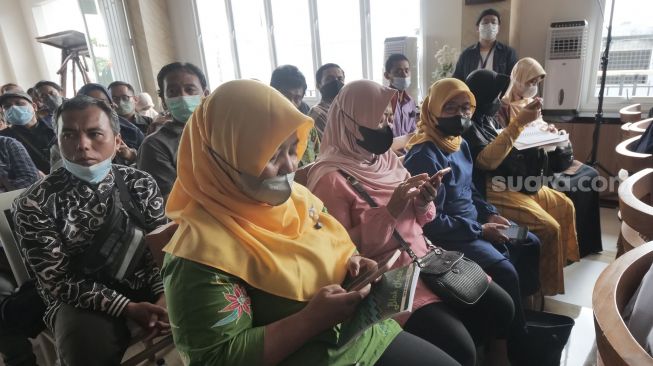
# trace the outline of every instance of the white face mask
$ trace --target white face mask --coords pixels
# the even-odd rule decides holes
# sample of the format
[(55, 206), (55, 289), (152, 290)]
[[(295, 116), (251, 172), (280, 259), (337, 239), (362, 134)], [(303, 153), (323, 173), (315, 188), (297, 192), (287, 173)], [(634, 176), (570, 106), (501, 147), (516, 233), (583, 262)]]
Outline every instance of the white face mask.
[(498, 24), (487, 23), (485, 24), (480, 24), (479, 29), (479, 31), (481, 39), (491, 41), (491, 40), (495, 40), (497, 36), (499, 28)]
[(288, 200), (292, 192), (292, 184), (294, 180), (295, 173), (293, 172), (288, 174), (260, 180), (258, 178), (245, 173), (240, 173), (237, 184), (242, 191), (249, 197), (260, 202), (266, 203), (272, 206), (277, 206), (282, 204)]
[(91, 184), (98, 184), (108, 175), (112, 167), (113, 156), (105, 160), (90, 166), (83, 166), (70, 161), (62, 156), (64, 168), (78, 178)]
[(257, 177), (239, 171), (233, 167), (218, 154), (209, 148), (210, 152), (218, 165), (229, 169), (228, 173), (239, 189), (249, 197), (256, 201), (268, 204), (272, 206), (277, 206), (282, 204), (288, 200), (292, 192), (292, 185), (294, 181), (295, 172), (266, 179), (261, 180)]
[(538, 86), (537, 84), (528, 86), (523, 84), (521, 84), (522, 96), (524, 99), (529, 98), (535, 97), (537, 95), (538, 91)]
[(401, 91), (403, 91), (410, 87), (411, 83), (411, 81), (410, 77), (400, 78), (402, 77), (394, 77), (392, 82), (392, 86)]

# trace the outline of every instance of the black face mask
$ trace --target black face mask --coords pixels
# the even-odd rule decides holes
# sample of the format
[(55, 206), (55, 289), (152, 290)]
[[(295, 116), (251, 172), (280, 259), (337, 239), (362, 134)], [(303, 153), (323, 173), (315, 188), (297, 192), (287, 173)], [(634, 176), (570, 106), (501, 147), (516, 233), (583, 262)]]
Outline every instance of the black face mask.
[(372, 129), (365, 127), (359, 126), (359, 130), (364, 140), (356, 140), (359, 146), (363, 147), (366, 150), (374, 154), (379, 155), (383, 154), (389, 150), (393, 142), (394, 135), (390, 126), (378, 129)]
[(477, 114), (481, 114), (487, 116), (495, 116), (501, 107), (501, 101), (499, 98), (495, 98), (492, 102), (482, 105), (481, 105), (476, 108), (476, 112)]
[(437, 128), (446, 136), (460, 136), (468, 129), (472, 126), (472, 122), (470, 118), (465, 117), (459, 115), (451, 117), (438, 117), (437, 119), (438, 123)]
[(344, 87), (344, 83), (341, 81), (336, 79), (324, 85), (320, 88), (320, 92), (323, 98), (328, 100), (332, 100), (336, 97), (340, 90)]
[(63, 102), (63, 98), (60, 96), (56, 96), (48, 95), (43, 99), (43, 103), (50, 112), (54, 113), (57, 109)]

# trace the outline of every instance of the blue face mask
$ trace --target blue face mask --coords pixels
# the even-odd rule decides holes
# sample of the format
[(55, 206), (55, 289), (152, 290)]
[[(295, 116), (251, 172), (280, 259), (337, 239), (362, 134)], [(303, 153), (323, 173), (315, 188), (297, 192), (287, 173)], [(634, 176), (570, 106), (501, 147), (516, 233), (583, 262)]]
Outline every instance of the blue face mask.
[(5, 118), (8, 123), (12, 125), (23, 126), (27, 125), (34, 117), (34, 109), (30, 106), (22, 106), (14, 105), (5, 111)]
[(191, 96), (185, 96), (166, 98), (166, 104), (169, 110), (173, 117), (176, 121), (186, 123), (189, 118), (194, 111), (201, 102), (201, 95), (193, 95)]
[(111, 169), (113, 156), (99, 163), (89, 166), (85, 166), (77, 164), (68, 160), (62, 156), (64, 168), (79, 179), (92, 184), (98, 184), (108, 175)]

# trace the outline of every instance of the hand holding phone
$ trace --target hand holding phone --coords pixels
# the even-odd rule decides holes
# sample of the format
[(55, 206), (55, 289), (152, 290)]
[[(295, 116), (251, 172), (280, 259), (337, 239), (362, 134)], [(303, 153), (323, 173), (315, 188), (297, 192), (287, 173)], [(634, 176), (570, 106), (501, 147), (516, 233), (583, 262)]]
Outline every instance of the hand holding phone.
[(399, 257), (402, 251), (398, 250), (395, 250), (392, 254), (377, 263), (376, 267), (369, 268), (364, 272), (353, 278), (348, 275), (343, 283), (342, 287), (348, 291), (359, 291), (369, 284), (370, 284), (389, 270)]
[(441, 183), (443, 177), (450, 172), (451, 172), (452, 168), (451, 167), (447, 167), (447, 168), (442, 169), (437, 172), (432, 176), (431, 176), (429, 181), (433, 187), (437, 190), (437, 189)]
[(524, 226), (514, 225), (509, 225), (505, 230), (501, 230), (504, 235), (510, 240), (515, 241), (521, 241), (526, 239), (528, 232), (528, 228)]

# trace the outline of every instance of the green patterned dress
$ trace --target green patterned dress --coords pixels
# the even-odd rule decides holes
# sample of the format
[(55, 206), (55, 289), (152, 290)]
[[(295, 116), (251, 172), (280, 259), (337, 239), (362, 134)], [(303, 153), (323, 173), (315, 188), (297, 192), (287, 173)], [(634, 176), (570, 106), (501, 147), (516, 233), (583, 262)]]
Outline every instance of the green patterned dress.
[[(264, 326), (295, 313), (303, 308), (306, 303), (275, 296), (252, 287), (238, 278), (214, 268), (167, 254), (163, 268), (163, 276), (168, 309), (175, 344), (185, 364), (206, 366), (217, 365), (263, 365)], [(339, 349), (335, 347), (339, 334), (339, 325), (324, 332), (310, 340), (283, 361), (280, 365), (308, 365), (312, 366), (331, 365), (374, 365), (386, 348), (401, 330), (398, 324), (391, 319), (377, 324), (363, 333), (358, 339)]]

